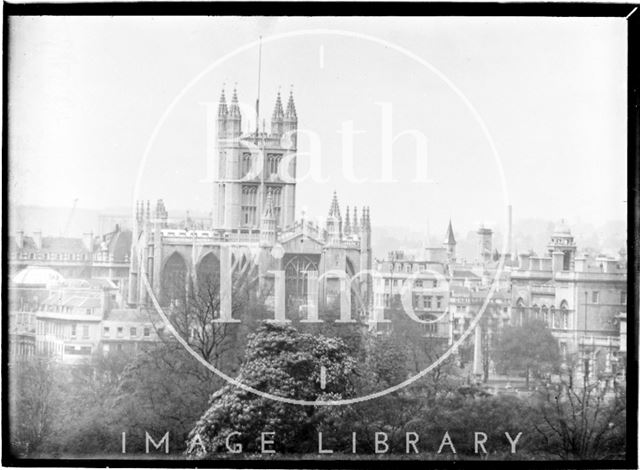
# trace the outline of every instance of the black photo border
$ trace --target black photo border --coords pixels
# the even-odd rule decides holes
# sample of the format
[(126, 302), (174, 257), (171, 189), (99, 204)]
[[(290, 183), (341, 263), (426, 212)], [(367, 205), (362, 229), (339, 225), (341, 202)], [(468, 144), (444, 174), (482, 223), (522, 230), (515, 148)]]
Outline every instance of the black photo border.
[[(2, 224), (2, 318), (1, 322), (2, 374), (2, 466), (34, 467), (195, 468), (387, 468), (391, 466), (414, 468), (469, 468), (489, 466), (493, 468), (638, 468), (637, 438), (638, 432), (638, 274), (640, 267), (637, 257), (640, 240), (638, 225), (640, 218), (640, 189), (638, 179), (640, 165), (640, 9), (638, 4), (618, 3), (504, 3), (340, 2), (151, 2), (123, 3), (3, 3), (3, 16)], [(9, 227), (8, 200), (9, 196), (8, 133), (10, 116), (8, 104), (10, 55), (9, 30), (12, 17), (27, 16), (90, 16), (361, 16), (365, 17), (410, 16), (537, 17), (610, 17), (625, 18), (628, 26), (628, 58), (627, 203), (628, 298), (627, 303), (627, 451), (625, 460), (549, 460), (531, 461), (513, 460), (503, 461), (457, 460), (453, 461), (437, 460), (429, 461), (384, 459), (340, 460), (293, 460), (285, 458), (264, 460), (232, 459), (215, 460), (119, 459), (110, 460), (88, 459), (21, 459), (11, 455), (9, 447), (8, 378), (8, 257)]]

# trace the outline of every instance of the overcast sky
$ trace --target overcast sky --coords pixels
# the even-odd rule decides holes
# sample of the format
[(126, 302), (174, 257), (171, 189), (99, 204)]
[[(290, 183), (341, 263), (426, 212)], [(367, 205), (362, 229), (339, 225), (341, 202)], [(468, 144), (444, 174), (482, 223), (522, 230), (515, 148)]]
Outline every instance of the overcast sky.
[[(77, 197), (80, 208), (131, 207), (137, 175), (152, 132), (174, 100), (141, 171), (140, 197), (165, 200), (168, 210), (210, 211), (212, 186), (207, 180), (205, 103), (217, 101), (224, 82), (229, 97), (236, 82), (240, 100), (250, 107), (256, 101), (258, 47), (247, 48), (213, 67), (218, 60), (263, 36), (261, 115), (269, 119), (278, 87), (287, 95), (292, 84), (300, 126), (319, 135), (324, 183), (301, 178), (297, 193), (297, 212), (304, 208), (310, 217), (326, 216), (332, 191), (337, 190), (342, 204), (370, 205), (374, 224), (425, 227), (428, 222), (435, 233), (451, 216), (458, 227), (469, 228), (481, 222), (496, 226), (502, 224), (505, 204), (500, 174), (501, 166), (515, 218), (567, 219), (571, 223), (626, 219), (626, 24), (624, 19), (451, 18), (347, 19), (317, 18), (184, 18), (31, 17), (12, 20), (9, 86), (10, 138), (10, 197), (14, 203), (69, 207)], [(412, 136), (401, 136), (393, 145), (395, 183), (381, 183), (383, 106), (392, 106), (393, 135), (412, 129), (426, 136), (429, 183), (416, 182), (416, 145)], [(342, 172), (344, 150), (341, 129), (349, 120), (359, 132), (354, 138), (355, 177), (367, 180), (354, 185)], [(300, 136), (299, 174), (308, 173), (311, 138)], [(469, 103), (492, 136), (499, 157), (497, 161)], [(256, 118), (245, 112), (243, 126)], [(335, 35), (318, 29), (344, 31)]]

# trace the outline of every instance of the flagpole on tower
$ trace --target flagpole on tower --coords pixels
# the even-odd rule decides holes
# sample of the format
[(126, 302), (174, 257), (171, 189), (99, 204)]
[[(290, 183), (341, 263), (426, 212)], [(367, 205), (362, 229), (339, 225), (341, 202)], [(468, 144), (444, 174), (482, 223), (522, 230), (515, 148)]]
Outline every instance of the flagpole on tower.
[(257, 93), (256, 106), (256, 141), (258, 137), (259, 127), (259, 103), (260, 99), (261, 71), (261, 62), (262, 40), (262, 35), (259, 38), (259, 50), (258, 73)]

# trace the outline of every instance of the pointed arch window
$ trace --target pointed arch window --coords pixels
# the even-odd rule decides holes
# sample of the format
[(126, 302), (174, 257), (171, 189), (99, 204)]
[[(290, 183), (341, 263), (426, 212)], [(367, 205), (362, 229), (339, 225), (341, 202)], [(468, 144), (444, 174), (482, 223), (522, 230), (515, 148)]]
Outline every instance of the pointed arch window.
[(533, 314), (533, 318), (535, 319), (539, 319), (540, 317), (540, 307), (536, 304), (534, 304), (532, 308)]
[(270, 179), (277, 177), (279, 173), (282, 156), (281, 154), (267, 154), (267, 177)]
[(561, 301), (560, 309), (561, 327), (563, 329), (568, 329), (569, 327), (569, 319), (568, 304), (566, 300)]
[(252, 158), (252, 154), (248, 152), (246, 152), (242, 154), (241, 161), (241, 177), (243, 178), (247, 177), (250, 173), (251, 172), (253, 159)]
[(278, 186), (267, 186), (267, 192), (271, 192), (273, 207), (274, 216), (276, 221), (276, 225), (281, 228), (282, 224), (281, 218), (282, 208), (282, 188)]
[(257, 199), (258, 185), (242, 185), (242, 211), (241, 218), (242, 216), (241, 225), (249, 227), (253, 227), (257, 225)]
[(287, 262), (285, 269), (285, 283), (286, 295), (288, 299), (294, 298), (299, 299), (305, 299), (307, 292), (307, 280), (308, 276), (307, 272), (312, 271), (318, 272), (318, 266), (315, 261), (306, 256), (295, 256)]

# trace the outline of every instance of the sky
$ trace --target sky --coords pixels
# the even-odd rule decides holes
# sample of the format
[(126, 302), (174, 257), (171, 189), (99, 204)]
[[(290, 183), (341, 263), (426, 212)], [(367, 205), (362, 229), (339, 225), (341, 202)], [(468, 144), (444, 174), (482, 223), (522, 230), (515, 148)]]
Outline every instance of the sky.
[[(557, 18), (357, 18), (27, 17), (14, 19), (10, 25), (9, 118), (9, 193), (12, 204), (63, 206), (94, 208), (132, 207), (134, 197), (164, 200), (171, 216), (172, 211), (210, 212), (212, 201), (207, 111), (214, 108), (224, 85), (228, 98), (236, 86), (243, 109), (243, 129), (256, 126), (253, 110), (258, 88), (258, 36), (263, 36), (261, 67), (261, 117), (269, 121), (278, 89), (286, 96), (293, 89), (300, 127), (296, 210), (314, 219), (326, 216), (334, 189), (343, 205), (369, 205), (373, 224), (442, 231), (450, 217), (463, 231), (481, 224), (503, 227), (507, 205), (512, 204), (514, 219), (540, 218), (590, 224), (626, 218), (626, 27), (625, 19)], [(383, 168), (388, 148), (394, 165), (391, 178)], [(357, 130), (350, 145), (344, 129)]]

